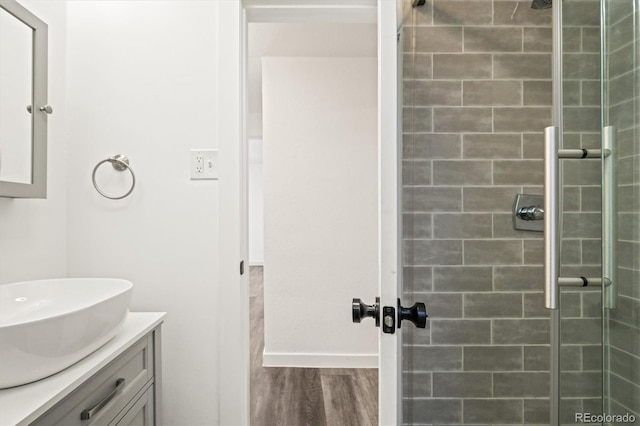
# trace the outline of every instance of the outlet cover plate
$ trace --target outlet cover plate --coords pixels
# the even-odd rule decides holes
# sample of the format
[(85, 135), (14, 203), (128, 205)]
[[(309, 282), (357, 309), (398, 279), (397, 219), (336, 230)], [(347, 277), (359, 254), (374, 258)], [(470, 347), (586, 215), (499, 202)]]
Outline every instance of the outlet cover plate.
[(190, 176), (191, 180), (214, 180), (218, 179), (218, 149), (192, 149), (190, 152)]

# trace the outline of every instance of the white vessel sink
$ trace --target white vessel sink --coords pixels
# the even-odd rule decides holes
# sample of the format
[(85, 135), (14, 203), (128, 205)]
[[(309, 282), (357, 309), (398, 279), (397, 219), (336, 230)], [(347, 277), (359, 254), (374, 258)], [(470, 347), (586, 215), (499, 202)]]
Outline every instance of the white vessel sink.
[(57, 373), (85, 357), (113, 338), (126, 318), (128, 312), (133, 284), (127, 280), (113, 279), (82, 278), (78, 279), (55, 279), (23, 282), (0, 285), (0, 389), (29, 383)]

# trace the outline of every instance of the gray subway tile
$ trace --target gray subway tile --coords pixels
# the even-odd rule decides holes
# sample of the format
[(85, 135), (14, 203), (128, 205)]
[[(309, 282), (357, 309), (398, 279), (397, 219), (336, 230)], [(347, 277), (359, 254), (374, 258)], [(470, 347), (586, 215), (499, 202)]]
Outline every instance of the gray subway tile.
[(611, 383), (610, 382), (611, 389), (611, 398), (615, 400), (622, 405), (629, 408), (635, 412), (640, 412), (640, 386), (632, 383), (627, 380), (616, 375), (610, 375)]
[(492, 393), (492, 380), (491, 373), (448, 372), (437, 372), (433, 374), (433, 395), (437, 397), (456, 397), (460, 398), (479, 397), (490, 397)]
[(464, 265), (500, 265), (521, 264), (523, 255), (521, 242), (516, 240), (466, 240), (464, 243)]
[(455, 160), (433, 160), (433, 179), (434, 185), (442, 185), (491, 184), (491, 173), (492, 165), (490, 161), (476, 160), (457, 161)]
[(402, 391), (404, 396), (409, 396), (413, 398), (422, 398), (431, 397), (431, 391), (432, 381), (431, 373), (418, 372), (414, 371), (409, 372), (405, 371), (403, 374), (403, 389)]
[(564, 26), (562, 31), (563, 45), (563, 53), (571, 52), (572, 53), (581, 51), (582, 40), (581, 27), (568, 27)]
[(524, 54), (494, 54), (493, 73), (494, 78), (538, 79), (551, 79), (551, 55), (546, 53), (528, 53)]
[(492, 219), (490, 214), (436, 214), (433, 219), (434, 221), (434, 238), (491, 238), (492, 232)]
[(453, 265), (462, 264), (462, 242), (453, 240), (413, 240), (410, 247), (405, 246), (405, 260), (406, 264), (417, 265)]
[(458, 81), (419, 80), (409, 81), (404, 83), (403, 91), (404, 101), (405, 105), (426, 106), (446, 105), (451, 106), (458, 106), (462, 104), (462, 83)]
[(517, 27), (474, 27), (468, 26), (464, 28), (464, 52), (522, 52), (522, 29)]
[(453, 424), (462, 422), (462, 399), (448, 399), (440, 398), (436, 399), (430, 398), (428, 399), (407, 399), (403, 400), (403, 419), (410, 424), (434, 424), (438, 423), (445, 424)]
[(414, 238), (432, 238), (431, 218), (431, 214), (419, 213), (403, 213), (403, 224), (402, 228), (403, 232), (403, 238), (407, 239)]
[(602, 397), (602, 391), (601, 372), (561, 372), (560, 382), (561, 386), (560, 392), (562, 397)]
[(416, 161), (412, 161), (404, 160), (402, 163), (402, 184), (406, 186), (409, 185), (431, 185), (432, 164), (431, 161), (426, 161), (422, 160)]
[(564, 129), (568, 132), (574, 132), (597, 131), (600, 127), (600, 107), (586, 107), (582, 106), (580, 107), (566, 107), (563, 109), (564, 115), (564, 122), (563, 120)]
[(493, 339), (493, 343), (498, 344), (548, 344), (550, 341), (550, 327), (549, 320), (543, 319), (496, 319), (492, 321)]
[(437, 25), (463, 25), (486, 24), (491, 24), (492, 20), (492, 5), (490, 2), (470, 0), (472, 1), (460, 1), (452, 2), (449, 0), (434, 0), (433, 7), (434, 23)]
[[(563, 56), (563, 78), (580, 80), (589, 79), (598, 79), (600, 74), (600, 68), (599, 55), (592, 53), (565, 53)], [(621, 57), (619, 61), (622, 67), (623, 61)]]
[(602, 243), (599, 239), (593, 240), (582, 240), (582, 257), (581, 261), (585, 264), (600, 264), (602, 259), (601, 255), (602, 251), (601, 249)]
[(540, 131), (547, 127), (551, 121), (551, 107), (498, 107), (494, 109), (494, 131), (499, 132), (535, 132)]
[(465, 187), (463, 190), (463, 210), (466, 212), (510, 212), (512, 208), (514, 195), (520, 192), (520, 187)]
[(582, 351), (582, 369), (586, 371), (593, 371), (602, 370), (602, 345), (585, 345), (581, 347)]
[(560, 345), (560, 371), (582, 371), (582, 355), (581, 346), (577, 345)]
[(435, 107), (433, 113), (434, 130), (437, 132), (492, 132), (492, 126), (493, 114), (491, 108), (481, 107)]
[(418, 53), (414, 54), (404, 52), (403, 59), (403, 78), (408, 79), (428, 79), (432, 78), (432, 54), (420, 54)]
[(535, 10), (531, 8), (531, 2), (527, 1), (494, 1), (494, 25), (508, 25), (551, 26), (552, 20), (551, 9)]
[(466, 346), (463, 348), (464, 360), (464, 371), (515, 371), (522, 370), (523, 362), (523, 346)]
[(578, 80), (564, 80), (563, 83), (563, 106), (577, 106), (581, 105), (581, 82)]
[(522, 296), (524, 297), (523, 304), (524, 316), (527, 318), (549, 318), (550, 314), (548, 309), (545, 308), (544, 299), (543, 293), (526, 293)]
[(432, 339), (432, 343), (437, 344), (486, 344), (490, 343), (491, 335), (491, 325), (489, 320), (468, 320), (464, 319), (454, 320), (443, 320), (435, 319), (431, 321)]
[(549, 399), (524, 399), (524, 424), (550, 424), (550, 403)]
[(492, 77), (492, 55), (488, 54), (433, 54), (433, 77), (437, 79), (488, 79)]
[(415, 27), (416, 37), (416, 51), (421, 53), (442, 52), (462, 52), (462, 26), (420, 26)]
[(521, 105), (522, 101), (522, 94), (521, 83), (518, 81), (465, 81), (463, 84), (463, 104), (466, 106), (498, 106)]
[(472, 267), (466, 266), (455, 267), (457, 266), (443, 267), (438, 266), (434, 268), (434, 290), (442, 292), (447, 291), (451, 292), (480, 291), (492, 291), (492, 278), (493, 276), (491, 267)]
[(521, 158), (521, 134), (513, 133), (515, 134), (465, 134), (463, 137), (463, 158), (494, 159)]
[(599, 106), (601, 101), (600, 94), (601, 96), (600, 85), (600, 81), (588, 81), (586, 80), (581, 82), (582, 91), (581, 92), (581, 104), (584, 106)]
[(462, 207), (462, 192), (461, 188), (433, 187), (416, 187), (410, 188), (404, 187), (402, 197), (403, 211), (424, 212), (452, 212), (461, 211)]
[[(600, 26), (600, 7), (598, 1), (590, 0), (583, 0), (577, 1), (567, 1), (563, 4), (563, 24), (569, 26)], [(567, 15), (565, 19), (564, 15)]]
[(493, 213), (493, 238), (508, 238), (531, 239), (543, 239), (543, 232), (536, 232), (517, 230), (513, 230), (513, 215), (510, 213)]
[(523, 104), (529, 106), (548, 106), (552, 105), (552, 85), (551, 81), (540, 81), (532, 80), (523, 82)]
[(540, 239), (535, 240), (532, 239), (523, 241), (523, 263), (526, 264), (540, 265), (544, 263), (544, 241)]
[(599, 238), (601, 235), (601, 213), (580, 212), (582, 213), (565, 213), (564, 217), (562, 233), (562, 238)]
[(566, 344), (596, 344), (602, 341), (601, 323), (601, 319), (585, 318), (563, 318), (561, 321), (561, 341)]
[(580, 207), (581, 211), (590, 212), (596, 212), (601, 211), (602, 190), (600, 186), (584, 186), (580, 188), (581, 192), (581, 205)]
[(408, 159), (452, 159), (461, 157), (461, 134), (423, 134), (403, 135), (403, 158)]
[(541, 266), (498, 266), (494, 268), (495, 279), (494, 277), (494, 287), (496, 291), (542, 291), (544, 284), (544, 268)]
[(524, 27), (523, 32), (523, 46), (525, 52), (552, 52), (552, 29), (549, 27)]
[(542, 131), (535, 133), (527, 133), (523, 134), (523, 158), (528, 159), (542, 159), (544, 154), (544, 139)]
[(502, 317), (513, 318), (517, 318), (522, 317), (522, 299), (523, 295), (518, 293), (468, 293), (464, 295), (464, 318), (498, 318)]
[(464, 423), (484, 423), (503, 424), (522, 423), (523, 413), (523, 401), (516, 399), (497, 399), (465, 399), (463, 403), (464, 419)]
[(640, 385), (640, 353), (634, 355), (622, 351), (615, 347), (610, 347), (610, 359), (611, 371), (619, 376), (624, 377), (631, 381), (633, 383)]
[(432, 271), (432, 267), (418, 266), (403, 266), (403, 293), (409, 295), (415, 293), (419, 293), (428, 292), (433, 290)]
[(435, 318), (461, 318), (463, 310), (462, 294), (456, 293), (430, 293), (425, 296), (424, 302), (426, 305), (428, 315)]
[(550, 346), (531, 346), (523, 346), (523, 362), (525, 371), (550, 371)]
[(421, 346), (405, 347), (403, 354), (408, 360), (406, 369), (410, 371), (462, 371), (462, 347), (458, 346), (439, 346), (431, 345), (429, 346)]
[(544, 181), (544, 165), (542, 160), (497, 160), (493, 162), (493, 182), (497, 185), (541, 185)]
[(403, 131), (408, 132), (423, 132), (428, 133), (433, 131), (433, 125), (432, 115), (433, 113), (432, 108), (420, 107), (403, 107)]
[(576, 318), (581, 316), (581, 299), (579, 291), (565, 291), (561, 292), (560, 297), (560, 314), (562, 318)]
[(499, 373), (493, 373), (493, 397), (542, 397), (549, 396), (550, 382), (550, 376), (548, 372), (529, 372), (515, 373), (517, 372)]

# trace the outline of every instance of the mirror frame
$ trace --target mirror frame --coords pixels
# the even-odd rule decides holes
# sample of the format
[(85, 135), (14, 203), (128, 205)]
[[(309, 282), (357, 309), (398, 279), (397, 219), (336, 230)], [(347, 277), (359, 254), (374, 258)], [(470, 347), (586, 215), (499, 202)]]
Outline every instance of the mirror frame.
[(23, 183), (0, 181), (0, 197), (21, 198), (47, 198), (47, 113), (39, 109), (47, 104), (48, 42), (48, 25), (24, 7), (15, 0), (0, 0), (0, 7), (33, 30), (32, 61), (32, 110), (31, 139), (32, 147), (31, 170), (31, 183)]

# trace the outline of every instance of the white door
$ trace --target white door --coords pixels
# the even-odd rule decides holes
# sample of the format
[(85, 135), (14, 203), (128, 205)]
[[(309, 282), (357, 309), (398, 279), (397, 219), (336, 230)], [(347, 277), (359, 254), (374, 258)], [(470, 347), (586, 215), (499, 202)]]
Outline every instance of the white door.
[[(237, 312), (246, 308), (248, 298), (246, 276), (238, 276), (238, 265), (247, 259), (246, 240), (246, 196), (243, 179), (245, 175), (244, 110), (243, 58), (247, 22), (273, 22), (274, 17), (281, 17), (284, 22), (315, 22), (323, 17), (331, 17), (339, 22), (368, 22), (371, 13), (377, 8), (378, 39), (378, 135), (379, 161), (378, 177), (379, 199), (379, 293), (380, 297), (379, 360), (379, 421), (381, 425), (399, 425), (402, 420), (401, 389), (401, 337), (398, 329), (399, 313), (398, 300), (401, 296), (401, 182), (401, 119), (400, 112), (401, 52), (397, 34), (401, 15), (399, 6), (404, 0), (377, 0), (377, 4), (368, 0), (317, 1), (310, 0), (286, 1), (268, 1), (245, 0), (219, 3), (219, 54), (224, 58), (219, 67), (219, 110), (238, 111), (238, 118), (219, 122), (220, 166), (220, 242), (219, 290), (220, 294), (219, 316), (221, 321), (220, 346), (219, 377), (220, 424), (247, 424), (249, 408), (248, 387), (248, 315), (238, 317)], [(414, 311), (402, 313), (413, 321), (424, 321), (424, 315), (416, 311), (414, 304)], [(360, 326), (373, 326), (370, 320)]]
[[(402, 241), (401, 221), (402, 215), (401, 205), (402, 123), (402, 58), (401, 33), (403, 1), (378, 0), (378, 73), (379, 85), (378, 89), (379, 163), (379, 216), (380, 220), (379, 263), (380, 324), (379, 345), (379, 421), (381, 425), (402, 425), (402, 340), (400, 330), (403, 321), (405, 327), (426, 327), (426, 312), (424, 304), (418, 302), (409, 308), (402, 307), (399, 302), (402, 298), (402, 261), (401, 257)], [(403, 300), (404, 305), (414, 301)]]
[[(400, 74), (398, 57), (398, 9), (395, 1), (378, 0), (378, 96), (379, 192), (379, 217), (380, 222), (379, 237), (379, 290), (381, 311), (386, 307), (397, 307), (397, 301), (401, 296), (401, 282), (402, 266), (400, 257), (401, 251), (401, 219), (400, 199), (401, 141), (399, 90)], [(379, 425), (402, 425), (401, 384), (401, 335), (397, 329), (394, 333), (385, 333), (385, 315), (382, 311), (381, 326), (379, 332)]]

